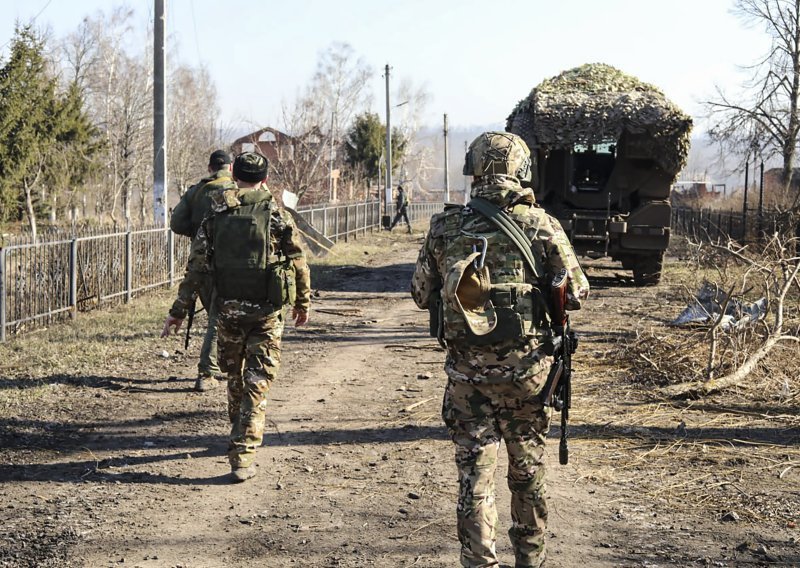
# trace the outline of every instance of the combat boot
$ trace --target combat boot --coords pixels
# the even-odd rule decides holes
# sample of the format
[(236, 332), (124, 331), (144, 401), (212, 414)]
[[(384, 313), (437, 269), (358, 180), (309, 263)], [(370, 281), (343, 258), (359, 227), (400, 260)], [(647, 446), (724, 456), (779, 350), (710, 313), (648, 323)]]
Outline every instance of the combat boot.
[(218, 385), (218, 379), (212, 375), (200, 374), (197, 378), (195, 383), (194, 390), (198, 392), (204, 392), (215, 389)]
[(249, 465), (251, 466), (245, 467), (232, 467), (231, 476), (232, 480), (236, 483), (240, 483), (252, 478), (256, 476), (257, 472), (254, 464)]

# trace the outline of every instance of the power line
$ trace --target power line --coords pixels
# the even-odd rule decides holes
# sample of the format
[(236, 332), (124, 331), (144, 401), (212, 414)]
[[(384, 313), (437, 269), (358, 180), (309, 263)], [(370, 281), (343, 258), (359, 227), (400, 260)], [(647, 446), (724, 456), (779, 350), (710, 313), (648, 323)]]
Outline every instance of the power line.
[[(52, 1), (53, 0), (47, 0), (44, 6), (40, 9), (38, 13), (29, 20), (29, 24), (33, 24), (40, 15), (48, 8)], [(13, 39), (13, 37), (0, 47), (0, 52), (6, 48), (10, 44)]]
[(202, 65), (202, 62), (199, 45), (199, 39), (198, 37), (196, 21), (194, 7), (194, 3), (190, 0), (189, 3), (190, 7), (193, 26), (194, 37), (195, 41), (198, 61), (198, 65)]

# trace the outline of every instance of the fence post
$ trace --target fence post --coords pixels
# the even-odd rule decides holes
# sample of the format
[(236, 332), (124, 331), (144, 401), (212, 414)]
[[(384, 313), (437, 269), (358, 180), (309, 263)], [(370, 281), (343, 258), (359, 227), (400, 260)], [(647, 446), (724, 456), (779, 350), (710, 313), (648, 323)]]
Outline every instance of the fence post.
[(132, 298), (132, 234), (129, 228), (125, 234), (125, 278), (126, 302), (130, 302)]
[(5, 267), (6, 251), (4, 247), (0, 247), (0, 343), (6, 341), (6, 285), (5, 281), (6, 275)]
[(368, 221), (368, 207), (367, 203), (364, 203), (363, 206), (364, 210), (363, 217), (363, 235), (366, 237), (368, 230), (367, 231)]
[(350, 228), (350, 205), (346, 205), (348, 206), (345, 206), (345, 242), (348, 242), (349, 238)]
[(335, 205), (334, 212), (334, 241), (338, 243), (339, 231), (339, 207)]
[(175, 281), (175, 242), (174, 233), (170, 229), (166, 229), (167, 233), (168, 260), (168, 272), (169, 286), (173, 288)]
[(733, 228), (733, 212), (732, 208), (729, 212), (728, 219), (728, 239), (733, 238), (732, 234)]
[(322, 214), (323, 218), (322, 223), (322, 232), (325, 237), (329, 237), (328, 234), (327, 221), (328, 213), (327, 215), (328, 209), (326, 205), (322, 209)]
[(78, 264), (77, 260), (78, 244), (78, 240), (74, 236), (70, 243), (69, 266), (69, 303), (71, 310), (71, 315), (74, 319), (77, 315), (77, 270)]

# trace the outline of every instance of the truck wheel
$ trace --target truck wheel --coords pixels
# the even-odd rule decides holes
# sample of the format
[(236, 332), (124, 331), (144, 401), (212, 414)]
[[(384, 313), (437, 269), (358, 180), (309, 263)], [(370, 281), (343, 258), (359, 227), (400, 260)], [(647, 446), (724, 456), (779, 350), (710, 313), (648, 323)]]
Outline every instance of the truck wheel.
[(663, 252), (656, 252), (651, 255), (639, 257), (633, 267), (633, 272), (634, 282), (636, 286), (652, 286), (660, 283), (663, 261)]

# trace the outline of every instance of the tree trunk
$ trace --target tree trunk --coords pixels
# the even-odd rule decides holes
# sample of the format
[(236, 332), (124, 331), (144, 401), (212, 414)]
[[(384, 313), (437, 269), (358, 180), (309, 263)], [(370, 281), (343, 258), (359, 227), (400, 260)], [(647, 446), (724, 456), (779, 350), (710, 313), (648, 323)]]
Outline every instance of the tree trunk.
[(25, 196), (26, 210), (29, 222), (29, 225), (33, 242), (35, 243), (37, 239), (37, 227), (32, 197), (32, 191), (30, 186), (26, 180), (23, 180), (24, 192)]
[[(800, 20), (800, 1), (795, 0), (793, 16), (792, 69), (792, 78), (790, 100), (790, 110), (787, 136), (783, 148), (783, 170), (782, 175), (785, 195), (790, 195), (794, 170), (794, 163), (798, 134), (800, 130), (800, 117), (798, 117), (798, 104), (800, 100)], [(797, 199), (794, 199), (793, 207), (797, 207)]]

